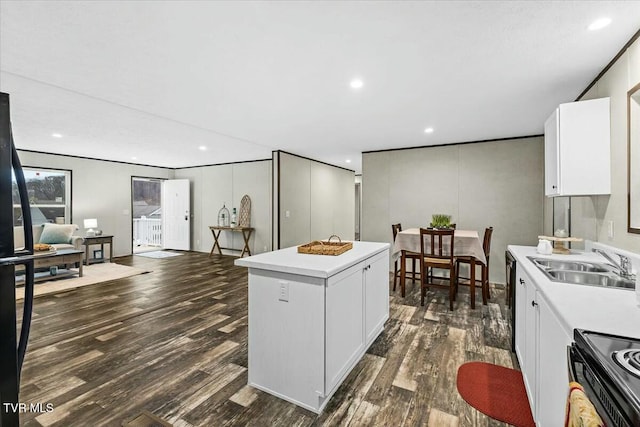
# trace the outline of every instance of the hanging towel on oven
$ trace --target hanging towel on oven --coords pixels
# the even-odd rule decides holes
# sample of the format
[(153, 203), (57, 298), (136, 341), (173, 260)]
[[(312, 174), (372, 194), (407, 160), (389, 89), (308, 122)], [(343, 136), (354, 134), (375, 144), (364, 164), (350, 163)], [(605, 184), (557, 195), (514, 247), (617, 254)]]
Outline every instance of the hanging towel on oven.
[(604, 427), (605, 425), (592, 403), (586, 395), (582, 386), (576, 382), (569, 382), (569, 395), (567, 401), (566, 412), (565, 427)]

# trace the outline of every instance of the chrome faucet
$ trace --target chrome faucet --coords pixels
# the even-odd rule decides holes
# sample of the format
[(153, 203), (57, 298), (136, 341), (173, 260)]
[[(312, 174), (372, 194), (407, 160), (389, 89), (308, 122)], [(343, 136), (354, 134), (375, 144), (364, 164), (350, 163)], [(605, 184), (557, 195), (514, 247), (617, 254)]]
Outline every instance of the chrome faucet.
[(626, 256), (616, 253), (620, 259), (619, 263), (614, 260), (606, 251), (600, 249), (594, 248), (592, 251), (601, 255), (605, 258), (617, 268), (621, 277), (628, 279), (635, 279), (635, 275), (632, 274), (631, 265), (630, 259)]

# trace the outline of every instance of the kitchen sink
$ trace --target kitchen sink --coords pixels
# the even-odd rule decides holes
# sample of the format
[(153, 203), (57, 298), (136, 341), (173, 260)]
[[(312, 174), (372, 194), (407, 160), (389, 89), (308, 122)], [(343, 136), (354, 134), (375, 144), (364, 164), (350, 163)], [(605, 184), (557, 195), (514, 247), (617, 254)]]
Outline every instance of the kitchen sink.
[(549, 259), (533, 257), (528, 258), (552, 281), (557, 282), (624, 289), (635, 289), (635, 280), (620, 276), (616, 267), (606, 263)]
[(594, 272), (607, 272), (612, 270), (607, 264), (602, 265), (595, 263), (575, 261), (567, 261), (555, 260), (532, 258), (535, 264), (542, 267), (557, 270), (581, 271)]
[(635, 281), (623, 278), (615, 274), (609, 273), (560, 270), (547, 270), (546, 273), (553, 278), (552, 280), (569, 283), (608, 287), (635, 289)]

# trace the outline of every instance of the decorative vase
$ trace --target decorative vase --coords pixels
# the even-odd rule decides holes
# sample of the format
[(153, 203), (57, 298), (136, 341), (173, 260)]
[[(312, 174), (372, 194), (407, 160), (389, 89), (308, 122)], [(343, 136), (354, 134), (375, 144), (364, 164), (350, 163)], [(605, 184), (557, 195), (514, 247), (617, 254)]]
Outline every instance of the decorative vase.
[(236, 208), (233, 208), (233, 212), (231, 215), (231, 227), (236, 227), (237, 225), (237, 217)]

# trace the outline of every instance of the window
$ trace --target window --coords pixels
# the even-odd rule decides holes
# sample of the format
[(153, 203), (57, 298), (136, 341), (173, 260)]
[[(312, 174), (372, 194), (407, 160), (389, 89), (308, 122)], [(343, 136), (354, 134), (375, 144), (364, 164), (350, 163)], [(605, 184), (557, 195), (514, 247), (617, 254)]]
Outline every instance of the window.
[[(30, 203), (33, 225), (45, 223), (70, 223), (71, 189), (71, 171), (65, 170), (54, 170), (24, 167), (23, 171)], [(15, 176), (12, 175), (12, 184), (14, 215), (14, 226), (22, 225), (22, 211)]]

